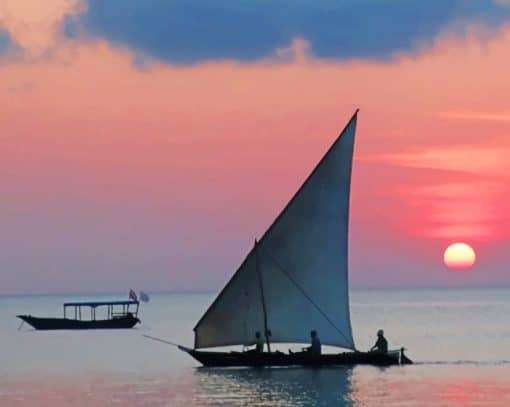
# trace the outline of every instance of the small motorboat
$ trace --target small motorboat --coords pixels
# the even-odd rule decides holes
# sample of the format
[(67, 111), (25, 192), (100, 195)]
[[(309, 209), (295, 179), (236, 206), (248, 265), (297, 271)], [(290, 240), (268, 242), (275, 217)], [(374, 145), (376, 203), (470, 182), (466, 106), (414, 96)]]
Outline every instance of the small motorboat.
[[(16, 316), (37, 330), (73, 330), (96, 329), (123, 329), (132, 328), (141, 321), (138, 319), (139, 301), (110, 301), (108, 302), (81, 302), (65, 303), (63, 306), (64, 310), (64, 314), (63, 318), (46, 318), (36, 317), (29, 315), (18, 315)], [(96, 319), (96, 311), (98, 307), (107, 307), (106, 319)], [(89, 312), (90, 318), (83, 318), (83, 308), (89, 308)], [(70, 309), (74, 310), (69, 312)]]

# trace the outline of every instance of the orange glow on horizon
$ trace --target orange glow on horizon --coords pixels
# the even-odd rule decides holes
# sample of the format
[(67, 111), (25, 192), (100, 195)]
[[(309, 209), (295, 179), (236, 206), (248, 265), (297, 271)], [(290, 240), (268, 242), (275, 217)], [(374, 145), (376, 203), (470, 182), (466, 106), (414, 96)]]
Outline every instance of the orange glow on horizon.
[[(251, 236), (262, 234), (316, 164), (356, 108), (360, 108), (353, 172), (351, 208), (354, 284), (374, 284), (371, 260), (379, 257), (393, 281), (380, 272), (382, 286), (388, 281), (414, 285), (454, 280), (452, 273), (401, 272), (405, 261), (428, 270), (436, 264), (444, 243), (464, 239), (483, 252), (483, 259), (498, 264), (505, 255), (510, 232), (510, 172), (509, 81), (502, 80), (510, 69), (510, 25), (485, 39), (470, 35), (460, 38), (442, 33), (431, 46), (416, 50), (412, 55), (400, 54), (386, 60), (340, 60), (315, 58), (313, 44), (299, 38), (263, 60), (248, 62), (229, 60), (204, 61), (190, 66), (149, 59), (143, 69), (133, 64), (134, 54), (128, 47), (92, 37), (85, 40), (63, 37), (57, 29), (62, 16), (78, 11), (84, 2), (73, 0), (50, 0), (50, 5), (31, 7), (29, 1), (7, 0), (0, 22), (24, 51), (23, 55), (5, 53), (0, 68), (0, 148), (4, 242), (0, 266), (5, 270), (27, 269), (26, 275), (37, 277), (41, 261), (8, 254), (22, 247), (48, 258), (59, 283), (73, 285), (64, 278), (77, 260), (60, 255), (64, 244), (89, 259), (104, 258), (106, 270), (133, 268), (134, 259), (121, 260), (111, 255), (126, 235), (136, 249), (166, 261), (164, 269), (186, 270), (163, 279), (173, 289), (187, 275), (199, 276), (203, 267), (195, 255), (179, 260), (202, 248), (212, 254), (209, 235), (219, 236), (215, 269), (229, 274), (244, 246), (230, 247), (245, 237), (251, 248)], [(503, 267), (494, 266), (486, 273), (471, 273), (472, 283), (510, 281)], [(125, 227), (132, 222), (155, 240), (135, 240)], [(388, 253), (404, 245), (407, 258), (395, 260)], [(24, 292), (25, 275), (5, 290)], [(183, 242), (172, 256), (165, 249), (169, 242)], [(96, 270), (103, 265), (88, 259), (85, 267)], [(89, 239), (101, 229), (105, 240)], [(76, 229), (82, 238), (69, 239)], [(49, 230), (49, 236), (40, 237), (37, 232)], [(181, 239), (185, 229), (189, 239)]]

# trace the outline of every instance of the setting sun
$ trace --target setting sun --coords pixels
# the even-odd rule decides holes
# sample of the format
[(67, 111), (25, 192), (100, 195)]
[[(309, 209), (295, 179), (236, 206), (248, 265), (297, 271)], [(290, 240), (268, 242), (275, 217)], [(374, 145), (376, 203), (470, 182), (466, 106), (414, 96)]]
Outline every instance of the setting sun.
[(445, 251), (443, 256), (445, 265), (449, 268), (458, 270), (463, 269), (467, 269), (471, 267), (475, 262), (476, 256), (475, 252), (471, 246), (465, 243), (454, 243), (449, 246)]

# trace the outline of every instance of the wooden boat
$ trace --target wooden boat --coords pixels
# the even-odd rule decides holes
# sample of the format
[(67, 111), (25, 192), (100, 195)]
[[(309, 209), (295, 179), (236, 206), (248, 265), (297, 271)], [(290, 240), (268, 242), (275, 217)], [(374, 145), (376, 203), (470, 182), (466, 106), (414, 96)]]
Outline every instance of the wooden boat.
[[(64, 318), (42, 318), (29, 315), (18, 315), (17, 317), (32, 326), (37, 330), (73, 330), (96, 329), (121, 329), (132, 328), (141, 321), (138, 319), (139, 301), (110, 301), (108, 302), (80, 302), (66, 303), (63, 305), (64, 313)], [(96, 319), (96, 311), (98, 307), (107, 307), (107, 312), (106, 319)], [(90, 319), (83, 319), (83, 308), (90, 308)], [(69, 307), (75, 311), (71, 313), (71, 318), (67, 317)]]
[[(360, 352), (356, 350), (351, 329), (348, 282), (348, 237), (351, 172), (357, 116), (357, 110), (336, 140), (300, 188), (249, 253), (238, 269), (194, 328), (195, 338), (194, 349), (179, 347), (205, 366), (262, 366), (309, 365), (314, 366), (368, 364), (382, 366), (413, 363), (404, 354), (403, 349), (384, 353)], [(309, 333), (313, 330), (317, 331), (322, 344), (351, 350), (343, 353), (313, 355), (309, 352), (291, 353), (271, 352), (271, 343), (306, 343), (310, 341)], [(201, 350), (207, 348), (254, 344), (256, 331), (264, 335), (268, 352), (218, 352)]]
[(275, 352), (269, 352), (259, 353), (247, 351), (248, 352), (216, 352), (200, 351), (181, 347), (181, 349), (188, 353), (205, 366), (214, 367), (221, 367), (244, 366), (254, 367), (275, 366), (293, 366), (297, 365), (304, 366), (342, 366), (363, 365), (386, 366), (403, 364), (412, 364), (412, 361), (405, 356), (404, 349), (391, 351), (386, 353), (368, 352), (346, 352), (334, 354), (329, 354), (313, 355), (308, 352), (291, 353)]

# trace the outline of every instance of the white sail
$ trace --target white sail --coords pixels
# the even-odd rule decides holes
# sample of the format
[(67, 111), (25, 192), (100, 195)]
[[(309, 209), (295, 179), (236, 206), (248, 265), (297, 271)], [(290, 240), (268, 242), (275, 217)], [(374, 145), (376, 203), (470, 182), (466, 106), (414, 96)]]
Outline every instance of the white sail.
[(272, 333), (271, 342), (290, 343), (309, 343), (311, 330), (316, 330), (323, 344), (354, 349), (350, 320), (348, 292), (348, 236), (350, 187), (353, 150), (357, 116), (357, 111), (335, 142), (296, 194), (270, 227), (195, 327), (195, 348), (211, 347), (254, 343), (255, 331), (264, 332), (264, 301), (267, 319), (267, 327)]

